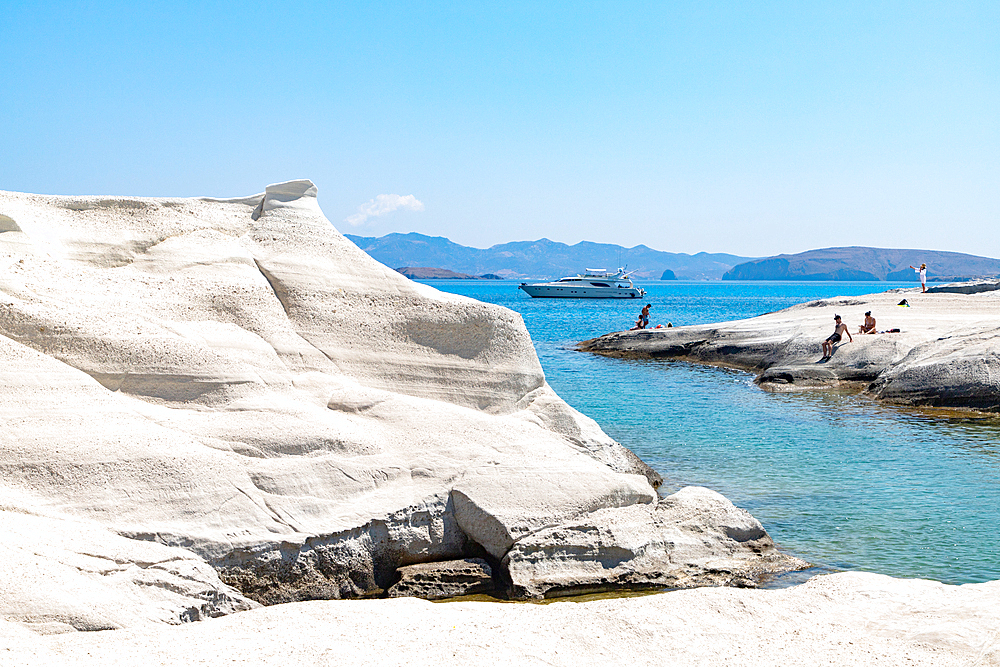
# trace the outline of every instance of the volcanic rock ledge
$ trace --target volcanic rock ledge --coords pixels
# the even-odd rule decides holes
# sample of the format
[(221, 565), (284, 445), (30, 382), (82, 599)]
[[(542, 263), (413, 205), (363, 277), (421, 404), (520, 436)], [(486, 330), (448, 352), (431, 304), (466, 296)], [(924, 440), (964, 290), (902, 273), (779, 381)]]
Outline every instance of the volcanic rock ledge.
[[(537, 597), (580, 589), (749, 582), (805, 564), (778, 552), (757, 523), (720, 497), (687, 491), (660, 502), (657, 473), (549, 389), (521, 318), (511, 311), (419, 285), (371, 259), (337, 232), (323, 216), (310, 180), (269, 185), (265, 193), (237, 199), (188, 198), (60, 197), (0, 192), (0, 488), (0, 516), (21, 574), (0, 578), (0, 616), (37, 632), (114, 628), (153, 622), (178, 623), (278, 602), (382, 595), (400, 579), (399, 567), (480, 557), (515, 596)], [(691, 516), (707, 510), (700, 541), (681, 539)], [(682, 517), (670, 510), (695, 498)]]
[[(607, 356), (654, 359), (672, 358), (757, 371), (756, 383), (771, 390), (855, 386), (873, 397), (901, 404), (1000, 411), (1000, 291), (979, 286), (977, 292), (962, 285), (931, 288), (926, 294), (916, 290), (898, 290), (865, 296), (815, 301), (750, 319), (714, 324), (611, 333), (579, 344), (578, 349)], [(853, 343), (845, 336), (828, 360), (822, 359), (821, 342), (834, 330), (834, 314), (840, 314), (852, 332)], [(896, 333), (856, 334), (866, 311), (873, 311), (880, 331), (900, 330)]]

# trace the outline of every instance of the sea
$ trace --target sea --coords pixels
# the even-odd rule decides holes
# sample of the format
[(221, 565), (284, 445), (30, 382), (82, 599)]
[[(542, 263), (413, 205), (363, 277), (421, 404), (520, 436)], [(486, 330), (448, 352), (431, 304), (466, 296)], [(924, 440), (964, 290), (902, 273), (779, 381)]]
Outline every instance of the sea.
[[(720, 322), (752, 317), (816, 299), (876, 293), (914, 283), (820, 282), (640, 281), (648, 293), (640, 300), (532, 299), (513, 281), (467, 280), (420, 281), (442, 290), (513, 309), (523, 317), (549, 384), (568, 404), (597, 421), (606, 433), (628, 447), (663, 476), (663, 496), (691, 484), (714, 489), (754, 515), (782, 549), (815, 565), (811, 572), (858, 570), (958, 584), (1000, 579), (1000, 417), (972, 412), (917, 409), (882, 404), (860, 394), (823, 390), (782, 393), (766, 392), (753, 384), (754, 374), (675, 360), (619, 360), (575, 351), (577, 342), (632, 327), (643, 304), (651, 303), (651, 325), (671, 323), (675, 326)], [(890, 318), (875, 314), (888, 327)]]

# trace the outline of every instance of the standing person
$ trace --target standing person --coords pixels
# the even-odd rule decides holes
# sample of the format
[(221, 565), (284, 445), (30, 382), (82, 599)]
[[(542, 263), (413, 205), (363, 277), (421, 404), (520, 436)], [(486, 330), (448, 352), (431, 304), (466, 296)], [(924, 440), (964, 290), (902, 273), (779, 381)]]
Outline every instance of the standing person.
[(651, 307), (651, 304), (646, 304), (642, 309), (639, 317), (634, 328), (635, 329), (644, 329), (648, 326), (649, 322), (649, 311)]
[(847, 325), (843, 323), (839, 315), (835, 315), (835, 332), (823, 341), (822, 345), (824, 354), (823, 359), (827, 359), (832, 357), (833, 348), (834, 344), (838, 342), (842, 339), (842, 335), (846, 334), (853, 343), (853, 339), (848, 329)]
[(926, 267), (926, 263), (922, 263), (919, 268), (918, 268), (910, 264), (910, 268), (915, 270), (919, 275), (920, 280), (922, 289), (922, 292), (926, 292), (926, 276), (927, 272)]

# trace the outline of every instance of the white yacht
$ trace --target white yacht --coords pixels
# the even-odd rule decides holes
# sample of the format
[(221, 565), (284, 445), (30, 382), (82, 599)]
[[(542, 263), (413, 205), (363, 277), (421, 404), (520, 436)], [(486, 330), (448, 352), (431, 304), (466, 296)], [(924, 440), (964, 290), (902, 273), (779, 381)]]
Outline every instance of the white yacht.
[(614, 273), (601, 269), (589, 269), (582, 275), (566, 277), (554, 282), (528, 284), (522, 282), (519, 287), (532, 297), (541, 298), (639, 298), (645, 295), (645, 291), (640, 287), (636, 287), (624, 269), (620, 268)]

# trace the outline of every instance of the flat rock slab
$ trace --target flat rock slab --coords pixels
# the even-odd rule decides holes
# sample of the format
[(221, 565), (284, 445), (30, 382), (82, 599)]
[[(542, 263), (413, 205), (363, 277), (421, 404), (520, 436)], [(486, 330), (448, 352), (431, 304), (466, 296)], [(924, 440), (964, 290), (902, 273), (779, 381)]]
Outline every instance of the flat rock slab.
[(972, 294), (1000, 290), (1000, 281), (969, 281), (971, 282), (953, 283), (928, 287), (927, 293), (953, 293)]
[(27, 667), (61, 665), (113, 667), (140, 665), (406, 665), (414, 667), (528, 665), (571, 667), (656, 664), (755, 667), (823, 666), (922, 667), (994, 666), (1000, 664), (1000, 582), (954, 586), (921, 580), (904, 580), (866, 573), (843, 573), (812, 578), (806, 584), (779, 590), (704, 588), (630, 598), (544, 604), (504, 604), (484, 602), (435, 603), (412, 598), (385, 600), (311, 601), (265, 608), (179, 627), (156, 627), (39, 637), (0, 620), (0, 662)]
[[(885, 293), (814, 301), (750, 319), (713, 324), (613, 333), (581, 343), (578, 349), (608, 356), (654, 359), (670, 358), (728, 366), (757, 372), (757, 384), (774, 390), (855, 385), (873, 397), (903, 404), (1000, 411), (1000, 292), (994, 290), (970, 294), (897, 289)], [(834, 331), (834, 314), (840, 314), (852, 333), (853, 341), (845, 336), (829, 359), (823, 359), (821, 342)], [(895, 333), (857, 334), (866, 311), (872, 311), (879, 331)]]
[(398, 568), (401, 579), (387, 591), (388, 597), (418, 597), (429, 600), (435, 600), (494, 591), (495, 587), (492, 568), (486, 560), (478, 558), (469, 558), (456, 560), (411, 565)]

